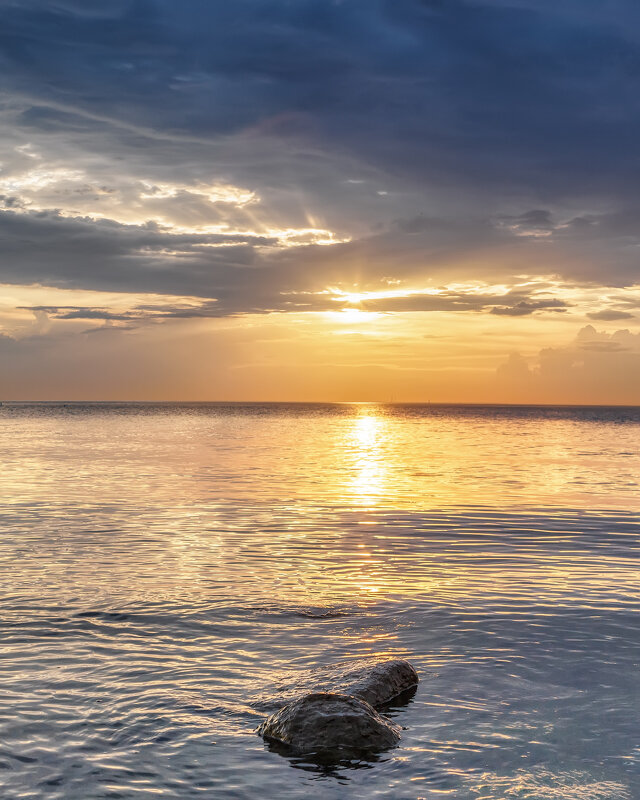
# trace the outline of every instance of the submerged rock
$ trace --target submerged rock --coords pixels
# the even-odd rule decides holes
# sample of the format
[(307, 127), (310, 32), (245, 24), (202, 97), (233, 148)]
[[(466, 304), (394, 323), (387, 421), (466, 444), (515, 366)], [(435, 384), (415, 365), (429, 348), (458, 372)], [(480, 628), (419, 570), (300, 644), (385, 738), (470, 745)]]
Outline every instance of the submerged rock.
[(300, 753), (335, 756), (342, 758), (381, 751), (396, 745), (400, 738), (400, 728), (378, 714), (370, 704), (353, 696), (333, 693), (316, 692), (302, 697), (290, 703), (271, 716), (257, 730), (265, 739), (284, 744)]

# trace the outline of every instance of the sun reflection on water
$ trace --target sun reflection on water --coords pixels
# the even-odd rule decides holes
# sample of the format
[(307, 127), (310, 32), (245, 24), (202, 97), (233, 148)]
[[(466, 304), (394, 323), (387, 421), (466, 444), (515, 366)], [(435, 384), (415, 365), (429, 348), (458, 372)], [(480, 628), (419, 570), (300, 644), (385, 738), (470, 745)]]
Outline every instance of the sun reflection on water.
[(345, 450), (352, 459), (349, 485), (350, 501), (357, 506), (368, 508), (377, 506), (386, 488), (388, 470), (386, 452), (390, 434), (388, 421), (375, 406), (364, 406), (358, 416), (350, 424), (345, 437)]
[[(246, 798), (282, 796), (281, 786), (291, 786), (290, 797), (396, 796), (398, 787), (413, 787), (426, 796), (573, 798), (623, 800), (634, 759), (637, 682), (638, 535), (638, 424), (605, 419), (581, 421), (581, 411), (560, 418), (538, 413), (420, 409), (354, 403), (328, 409), (274, 408), (147, 409), (2, 409), (1, 521), (8, 535), (0, 537), (0, 585), (3, 589), (3, 664), (7, 677), (0, 715), (9, 721), (3, 740), (10, 796), (33, 796), (34, 775), (72, 796), (100, 796), (116, 779), (126, 795), (171, 794), (197, 780), (215, 796), (242, 784)], [(406, 657), (416, 664), (423, 682), (411, 705), (388, 713), (404, 726), (403, 743), (361, 784), (344, 779), (293, 785), (254, 733), (258, 721), (345, 660)]]

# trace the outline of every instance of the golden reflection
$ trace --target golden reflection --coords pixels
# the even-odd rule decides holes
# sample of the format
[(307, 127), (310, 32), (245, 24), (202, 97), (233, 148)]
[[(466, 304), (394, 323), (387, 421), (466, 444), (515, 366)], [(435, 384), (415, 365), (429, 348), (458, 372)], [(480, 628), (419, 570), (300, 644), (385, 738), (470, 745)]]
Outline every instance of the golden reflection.
[(349, 486), (353, 502), (360, 506), (367, 507), (377, 506), (386, 485), (387, 471), (385, 445), (388, 439), (388, 422), (382, 414), (376, 412), (376, 407), (364, 406), (348, 431), (345, 443), (345, 449), (352, 458), (351, 478)]
[[(633, 541), (635, 517), (603, 511), (614, 505), (637, 512), (637, 498), (620, 469), (620, 452), (637, 452), (636, 427), (589, 423), (590, 450), (584, 449), (585, 425), (570, 419), (522, 418), (506, 425), (498, 436), (496, 416), (432, 413), (375, 404), (350, 404), (328, 413), (299, 409), (266, 417), (263, 410), (235, 412), (184, 408), (150, 412), (66, 407), (31, 410), (4, 404), (0, 417), (3, 433), (1, 489), (23, 537), (8, 538), (0, 555), (18, 586), (50, 587), (61, 598), (79, 597), (88, 606), (129, 604), (139, 597), (148, 605), (192, 601), (207, 612), (220, 599), (242, 617), (246, 607), (299, 609), (298, 619), (343, 619), (342, 652), (393, 648), (395, 632), (385, 628), (374, 613), (361, 625), (360, 610), (367, 605), (425, 598), (436, 607), (475, 608), (481, 596), (504, 608), (506, 602), (523, 603), (532, 595), (545, 606), (567, 604), (613, 609), (638, 594), (637, 565), (622, 552), (625, 539)], [(596, 564), (592, 545), (601, 528), (615, 538)], [(41, 559), (23, 557), (36, 546), (51, 566), (43, 573)], [(62, 520), (67, 527), (64, 538), (57, 534)], [(573, 502), (576, 512), (563, 511)]]

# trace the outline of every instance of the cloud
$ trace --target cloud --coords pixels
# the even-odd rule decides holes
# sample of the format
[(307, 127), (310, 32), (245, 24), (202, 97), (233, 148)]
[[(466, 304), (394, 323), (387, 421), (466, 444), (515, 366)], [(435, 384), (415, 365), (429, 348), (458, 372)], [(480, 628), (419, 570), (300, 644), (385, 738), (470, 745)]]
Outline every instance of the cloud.
[[(7, 286), (50, 287), (53, 296), (22, 300), (2, 318), (7, 330), (30, 331), (33, 349), (97, 320), (103, 340), (181, 329), (202, 320), (344, 309), (419, 319), (446, 314), (513, 332), (547, 326), (637, 319), (640, 210), (637, 199), (640, 107), (636, 101), (640, 10), (633, 0), (604, 4), (542, 0), (351, 0), (347, 2), (252, 0), (223, 3), (194, 0), (187, 7), (169, 0), (25, 0), (19, 3), (0, 0), (0, 199), (1, 282)], [(591, 358), (633, 358), (634, 348), (619, 339), (585, 341), (571, 347), (571, 375)], [(103, 297), (59, 299), (55, 291), (102, 293)], [(465, 335), (475, 340), (485, 328), (468, 328)], [(163, 295), (167, 301), (139, 299), (143, 295)]]
[(494, 305), (491, 309), (492, 314), (507, 316), (522, 316), (532, 314), (538, 311), (544, 310), (546, 311), (550, 310), (558, 312), (565, 312), (569, 304), (565, 301), (551, 298), (546, 300), (520, 301), (511, 306), (499, 305)]
[[(187, 12), (167, 0), (99, 4), (28, 2), (0, 4), (1, 84), (9, 101), (0, 110), (0, 189), (6, 209), (71, 218), (70, 226), (51, 229), (51, 243), (70, 263), (52, 257), (46, 269), (34, 263), (32, 245), (10, 252), (25, 278), (93, 288), (135, 285), (149, 291), (194, 292), (217, 298), (222, 284), (234, 284), (242, 264), (253, 271), (234, 303), (235, 309), (275, 305), (250, 296), (259, 266), (276, 280), (271, 295), (313, 285), (289, 265), (295, 258), (299, 272), (351, 280), (440, 275), (468, 277), (473, 258), (488, 279), (497, 273), (562, 274), (565, 278), (628, 286), (637, 280), (638, 215), (633, 164), (640, 114), (633, 102), (635, 45), (622, 21), (638, 19), (635, 3), (619, 2), (615, 21), (571, 2), (560, 11), (548, 2), (506, 3), (484, 0), (427, 3), (412, 0), (336, 3), (243, 0), (227, 5), (196, 0)], [(265, 250), (311, 243), (329, 244), (330, 253), (296, 252), (287, 256)], [(80, 269), (73, 266), (90, 240), (97, 245)], [(494, 312), (526, 316), (525, 305)], [(145, 224), (149, 245), (141, 250)], [(228, 252), (204, 253), (216, 245)]]
[(612, 309), (605, 309), (597, 312), (588, 312), (587, 315), (590, 319), (601, 321), (615, 321), (625, 319), (633, 319), (634, 315), (628, 312)]
[(293, 4), (267, 0), (241, 0), (233, 4), (191, 2), (188, 13), (168, 0), (113, 3), (109, 10), (35, 1), (2, 4), (3, 83), (6, 90), (29, 101), (28, 120), (35, 127), (70, 124), (60, 114), (118, 125), (131, 136), (154, 135), (178, 142), (182, 136), (200, 143), (223, 137), (302, 139), (324, 153), (340, 150), (403, 180), (492, 188), (510, 187), (556, 198), (609, 194), (633, 196), (631, 174), (640, 117), (634, 102), (636, 43), (624, 21), (637, 21), (637, 8), (631, 0), (617, 4), (615, 21), (571, 4), (562, 13), (545, 1), (523, 4), (460, 0), (430, 4), (417, 0), (353, 0), (347, 4), (303, 0)]
[(519, 353), (513, 353), (497, 370), (498, 385), (510, 400), (518, 400), (522, 402), (607, 403), (637, 404), (640, 400), (640, 333), (634, 334), (627, 330), (618, 330), (611, 334), (597, 330), (590, 325), (581, 329), (572, 343), (564, 347), (551, 347), (542, 349), (534, 359), (527, 359)]
[(499, 224), (503, 225), (511, 231), (520, 236), (548, 236), (558, 229), (553, 217), (551, 211), (547, 209), (533, 209), (517, 215), (506, 215), (498, 220)]

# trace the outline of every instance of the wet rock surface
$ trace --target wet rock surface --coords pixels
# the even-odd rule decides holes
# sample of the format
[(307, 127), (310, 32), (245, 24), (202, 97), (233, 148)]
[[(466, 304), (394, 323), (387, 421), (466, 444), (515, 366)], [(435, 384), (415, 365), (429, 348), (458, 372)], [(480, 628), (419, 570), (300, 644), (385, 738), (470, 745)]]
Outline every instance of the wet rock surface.
[(263, 691), (253, 700), (253, 706), (258, 710), (268, 713), (273, 712), (287, 703), (303, 695), (318, 692), (327, 692), (354, 696), (379, 709), (385, 706), (398, 696), (414, 691), (420, 679), (415, 670), (407, 661), (400, 659), (377, 660), (371, 659), (358, 659), (279, 676), (272, 686)]
[[(271, 715), (257, 730), (270, 743), (289, 748), (293, 751), (336, 760), (377, 753), (395, 746), (400, 739), (400, 728), (378, 712), (396, 698), (406, 698), (420, 682), (416, 671), (408, 662), (401, 659), (390, 659), (385, 661), (366, 660), (346, 662), (299, 675), (293, 684), (278, 687), (282, 696), (289, 697), (297, 690), (296, 697)], [(301, 695), (301, 688), (313, 685), (312, 690)]]
[(298, 698), (271, 716), (259, 727), (258, 732), (267, 740), (285, 745), (296, 752), (329, 757), (344, 758), (380, 752), (396, 745), (400, 739), (400, 728), (382, 716), (366, 702), (355, 697), (333, 693), (317, 692)]
[(373, 664), (353, 664), (344, 666), (341, 673), (337, 670), (332, 683), (332, 690), (338, 693), (350, 695), (365, 701), (375, 708), (380, 708), (386, 705), (397, 696), (417, 686), (419, 678), (414, 668), (406, 660), (394, 659)]

